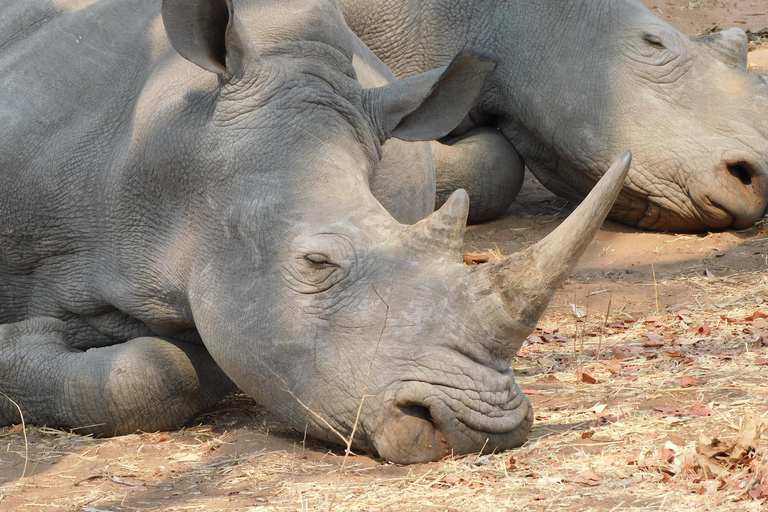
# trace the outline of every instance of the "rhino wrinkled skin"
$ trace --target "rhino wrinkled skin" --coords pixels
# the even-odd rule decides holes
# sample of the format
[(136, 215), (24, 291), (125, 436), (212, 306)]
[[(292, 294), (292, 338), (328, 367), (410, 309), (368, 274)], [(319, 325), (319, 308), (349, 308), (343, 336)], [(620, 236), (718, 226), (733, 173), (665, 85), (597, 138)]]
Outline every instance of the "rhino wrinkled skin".
[[(345, 25), (306, 35), (279, 15), (286, 3), (170, 0), (149, 0), (16, 0), (4, 3), (0, 20), (0, 293), (0, 401), (0, 426), (24, 419), (81, 433), (105, 436), (178, 427), (237, 386), (298, 429), (337, 444), (350, 435), (361, 408), (353, 445), (399, 463), (435, 460), (448, 454), (509, 448), (525, 441), (533, 414), (509, 367), (510, 361), (608, 213), (630, 167), (630, 152), (623, 153), (574, 214), (544, 241), (502, 261), (479, 268), (462, 266), (460, 255), (468, 209), (467, 193), (457, 190), (436, 213), (410, 226), (397, 222), (370, 192), (383, 140), (392, 136), (411, 141), (439, 138), (460, 124), (496, 63), (481, 54), (459, 54), (449, 66), (378, 88), (362, 89), (352, 69), (356, 46)], [(257, 35), (258, 19), (271, 29)]]
[(446, 63), (458, 50), (472, 48), (493, 53), (500, 62), (467, 120), (441, 145), (433, 145), (437, 164), (438, 204), (459, 186), (470, 191), (472, 220), (484, 220), (502, 213), (520, 189), (525, 163), (545, 187), (570, 200), (581, 200), (621, 149), (630, 148), (634, 155), (628, 181), (609, 217), (644, 229), (690, 231), (749, 226), (765, 214), (768, 201), (768, 88), (764, 77), (747, 73), (747, 38), (741, 29), (731, 29), (692, 41), (656, 17), (638, 0), (337, 0), (348, 24), (399, 78)]

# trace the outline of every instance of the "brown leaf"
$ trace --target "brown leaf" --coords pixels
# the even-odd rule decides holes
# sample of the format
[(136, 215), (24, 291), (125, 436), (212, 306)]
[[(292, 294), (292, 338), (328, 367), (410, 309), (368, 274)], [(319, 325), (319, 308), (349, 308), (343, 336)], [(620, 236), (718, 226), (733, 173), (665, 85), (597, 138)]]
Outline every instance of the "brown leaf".
[(580, 372), (582, 373), (577, 374), (580, 380), (585, 383), (594, 384), (598, 382), (597, 379), (586, 373)]
[(22, 433), (24, 430), (24, 425), (20, 423), (21, 424), (17, 424), (10, 428), (8, 432), (9, 435), (14, 435)]
[(706, 323), (699, 327), (697, 331), (697, 332), (705, 336), (709, 335), (711, 331), (710, 327)]
[(708, 406), (698, 401), (687, 410), (692, 414), (698, 416), (710, 416), (714, 413)]
[(516, 459), (512, 456), (510, 456), (506, 462), (505, 465), (506, 470), (509, 471), (517, 469), (517, 463)]
[(646, 335), (649, 340), (642, 345), (649, 348), (650, 347), (663, 346), (663, 342), (661, 336), (656, 333), (647, 333)]
[(582, 433), (581, 436), (582, 439), (588, 439), (594, 436), (595, 432), (594, 430), (589, 430)]
[(645, 322), (647, 323), (651, 323), (662, 322), (667, 320), (667, 317), (662, 315), (650, 315), (645, 318)]
[(761, 311), (755, 311), (752, 315), (751, 319), (754, 320), (760, 318), (764, 319), (768, 319), (768, 314), (760, 312)]
[(680, 358), (684, 357), (683, 354), (678, 351), (663, 351), (662, 353), (665, 357), (672, 358)]
[(756, 318), (751, 322), (754, 327), (762, 329), (767, 328), (768, 328), (768, 321), (764, 318)]
[(762, 365), (768, 365), (768, 358), (758, 358), (755, 360), (755, 364)]
[(591, 486), (595, 486), (599, 485), (602, 481), (601, 477), (591, 471), (585, 471), (576, 476), (573, 482), (579, 484)]
[(693, 377), (685, 375), (681, 377), (681, 387), (685, 388), (690, 387), (694, 387), (699, 385), (699, 381), (694, 377)]
[(627, 353), (618, 348), (614, 347), (611, 349), (615, 359), (620, 360), (630, 357), (630, 354)]
[(521, 389), (522, 392), (526, 395), (542, 395), (545, 393), (544, 392), (540, 390), (530, 389)]
[(438, 482), (451, 486), (454, 486), (460, 484), (464, 484), (468, 482), (457, 474), (450, 474), (442, 477)]
[(478, 265), (483, 263), (487, 263), (490, 259), (489, 253), (473, 252), (475, 253), (462, 253), (462, 259), (465, 265)]

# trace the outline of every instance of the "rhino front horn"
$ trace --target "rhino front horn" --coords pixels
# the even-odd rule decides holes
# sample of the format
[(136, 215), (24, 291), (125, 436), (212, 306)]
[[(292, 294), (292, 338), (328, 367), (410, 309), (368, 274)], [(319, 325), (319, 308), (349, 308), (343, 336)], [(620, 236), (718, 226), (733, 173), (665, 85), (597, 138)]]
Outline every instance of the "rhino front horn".
[[(499, 316), (499, 324), (503, 325), (505, 344), (494, 348), (507, 355), (514, 354), (523, 340), (534, 329), (539, 318), (546, 308), (553, 295), (572, 271), (580, 257), (586, 249), (605, 219), (621, 189), (631, 163), (631, 151), (625, 151), (614, 163), (576, 210), (556, 229), (537, 244), (497, 262), (475, 267), (481, 276), (480, 295), (496, 304), (493, 308)], [(482, 300), (484, 308), (491, 305)]]
[(404, 234), (410, 245), (437, 249), (443, 251), (448, 251), (452, 254), (458, 254), (463, 245), (463, 238), (466, 226), (469, 209), (469, 195), (464, 189), (459, 189), (454, 192), (439, 210), (434, 212), (426, 218), (407, 228)]

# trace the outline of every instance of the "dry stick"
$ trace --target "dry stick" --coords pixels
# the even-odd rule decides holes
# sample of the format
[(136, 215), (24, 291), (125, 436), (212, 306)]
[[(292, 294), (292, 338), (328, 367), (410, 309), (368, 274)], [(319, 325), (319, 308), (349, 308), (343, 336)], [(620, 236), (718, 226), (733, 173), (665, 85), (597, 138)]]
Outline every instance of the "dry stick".
[(604, 322), (603, 327), (600, 332), (596, 357), (596, 360), (599, 364), (601, 352), (601, 348), (603, 337), (604, 332), (607, 327), (609, 317), (612, 303), (612, 290), (610, 295)]
[(652, 271), (654, 282), (655, 299), (656, 313), (658, 316), (659, 312), (658, 289), (657, 285), (657, 281), (655, 271), (654, 263), (652, 261), (651, 265), (652, 267)]
[(365, 400), (371, 372), (383, 335), (387, 325), (390, 306), (389, 301), (391, 298), (394, 281), (396, 266), (393, 272), (392, 281), (390, 285), (389, 295), (386, 302), (376, 289), (374, 285), (371, 286), (373, 290), (379, 298), (385, 305), (385, 317), (369, 366), (366, 376), (363, 392), (356, 416), (352, 431), (348, 439), (344, 457), (340, 471), (340, 475), (344, 473), (346, 463), (348, 456), (351, 452), (351, 447)]
[(20, 416), (25, 446), (25, 461), (21, 477), (22, 480), (25, 477), (29, 458), (28, 455), (28, 441), (26, 431), (26, 427), (24, 418), (23, 413), (20, 407), (16, 402), (3, 392), (0, 392), (3, 396), (7, 399), (16, 407), (18, 411)]
[(367, 389), (372, 368), (388, 321), (391, 298), (394, 286), (394, 281), (396, 273), (396, 267), (393, 267), (393, 274), (390, 284), (389, 295), (385, 301), (373, 284), (372, 287), (373, 291), (385, 306), (385, 315), (383, 324), (379, 334), (366, 376), (362, 395), (351, 434), (346, 441), (345, 453), (338, 476), (336, 489), (328, 505), (327, 510), (330, 511), (333, 506), (338, 490), (338, 485), (342, 475), (344, 474), (346, 464), (348, 457), (351, 452), (351, 447), (359, 422), (360, 417), (364, 402), (367, 397)]

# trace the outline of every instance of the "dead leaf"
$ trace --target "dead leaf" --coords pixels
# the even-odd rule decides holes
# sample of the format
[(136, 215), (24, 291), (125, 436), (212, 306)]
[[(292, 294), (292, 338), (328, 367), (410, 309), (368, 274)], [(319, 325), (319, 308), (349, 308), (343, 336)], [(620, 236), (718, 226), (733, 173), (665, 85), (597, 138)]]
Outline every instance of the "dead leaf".
[(684, 357), (683, 354), (678, 351), (663, 351), (662, 353), (665, 357), (672, 358), (680, 358)]
[(462, 253), (462, 259), (465, 265), (477, 265), (487, 263), (491, 258), (488, 252), (476, 252), (472, 253)]
[(599, 381), (587, 373), (582, 372), (577, 374), (577, 377), (583, 382), (591, 384), (595, 384)]
[(450, 474), (442, 477), (438, 482), (451, 486), (468, 483), (469, 482), (456, 474)]
[(692, 414), (698, 416), (710, 416), (714, 413), (708, 406), (698, 401), (687, 410)]
[(699, 381), (694, 377), (693, 377), (685, 375), (681, 377), (681, 387), (685, 388), (690, 387), (694, 387), (699, 385)]
[(768, 321), (764, 318), (757, 318), (751, 321), (751, 322), (754, 327), (763, 329), (764, 328), (768, 328)]
[(201, 459), (200, 455), (195, 453), (190, 453), (186, 454), (179, 454), (168, 457), (173, 462), (195, 462)]
[(768, 314), (760, 312), (761, 311), (756, 311), (752, 314), (751, 319), (751, 320), (755, 320), (759, 318), (766, 319), (768, 319)]
[(573, 482), (579, 484), (591, 486), (595, 486), (599, 485), (602, 481), (601, 477), (591, 471), (585, 471), (576, 476)]
[(614, 347), (612, 349), (613, 357), (618, 360), (627, 359), (631, 355), (625, 352), (624, 352), (618, 348)]
[(663, 346), (663, 342), (661, 336), (656, 333), (647, 333), (646, 335), (649, 340), (642, 345), (649, 348), (650, 347)]
[(19, 423), (10, 428), (8, 432), (9, 435), (14, 435), (22, 433), (24, 430), (24, 425), (20, 423)]
[(711, 333), (711, 330), (707, 323), (698, 328), (697, 332), (702, 335), (707, 336)]
[(517, 463), (516, 459), (512, 456), (510, 456), (506, 462), (505, 465), (506, 470), (509, 471), (517, 469)]
[(589, 430), (582, 433), (581, 436), (582, 439), (588, 439), (594, 436), (595, 432), (594, 430)]
[(705, 276), (708, 278), (713, 279), (717, 279), (717, 275), (716, 277), (712, 272), (707, 269), (705, 269)]
[(645, 318), (645, 322), (648, 323), (652, 323), (663, 322), (667, 320), (667, 317), (662, 315), (650, 315)]
[(540, 390), (530, 389), (521, 389), (522, 392), (526, 395), (542, 395), (545, 393), (544, 392)]

